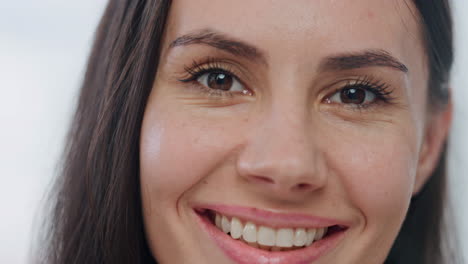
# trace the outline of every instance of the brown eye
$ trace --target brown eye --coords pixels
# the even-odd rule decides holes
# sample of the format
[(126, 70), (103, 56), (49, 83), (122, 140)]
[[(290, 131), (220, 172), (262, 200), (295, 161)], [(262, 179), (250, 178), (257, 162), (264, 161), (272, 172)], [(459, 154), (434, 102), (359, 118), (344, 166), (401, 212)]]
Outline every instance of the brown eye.
[(352, 104), (361, 104), (365, 101), (366, 95), (366, 91), (362, 89), (349, 88), (347, 89), (343, 89), (340, 94), (340, 98), (343, 103)]
[(246, 90), (242, 84), (233, 76), (227, 73), (221, 72), (207, 72), (198, 77), (197, 81), (204, 86), (211, 89), (216, 90), (235, 92), (243, 92)]
[(332, 95), (328, 101), (336, 103), (345, 104), (362, 105), (371, 103), (375, 101), (376, 99), (376, 94), (372, 92), (365, 88), (357, 87), (351, 87), (347, 88), (344, 88)]
[(225, 91), (228, 91), (231, 87), (233, 83), (233, 77), (225, 74), (223, 73), (209, 73), (207, 78), (208, 78), (207, 82), (209, 87), (213, 89), (217, 89)]

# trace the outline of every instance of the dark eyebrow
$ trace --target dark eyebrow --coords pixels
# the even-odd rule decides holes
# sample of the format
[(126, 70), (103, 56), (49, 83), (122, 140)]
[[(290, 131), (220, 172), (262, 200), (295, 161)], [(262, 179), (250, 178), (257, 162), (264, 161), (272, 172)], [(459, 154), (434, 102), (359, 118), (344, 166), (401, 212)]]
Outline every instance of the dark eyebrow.
[(319, 67), (319, 71), (332, 71), (347, 70), (359, 68), (382, 66), (383, 67), (390, 67), (401, 71), (405, 73), (408, 73), (408, 68), (388, 52), (384, 50), (368, 50), (358, 53), (350, 53), (333, 56), (325, 58)]
[(177, 38), (171, 42), (170, 47), (171, 48), (179, 46), (183, 46), (193, 44), (202, 44), (206, 45), (225, 51), (234, 55), (240, 56), (250, 60), (257, 61), (266, 64), (266, 56), (262, 52), (252, 45), (248, 44), (244, 42), (228, 36), (219, 32), (209, 29), (204, 29), (181, 36)]

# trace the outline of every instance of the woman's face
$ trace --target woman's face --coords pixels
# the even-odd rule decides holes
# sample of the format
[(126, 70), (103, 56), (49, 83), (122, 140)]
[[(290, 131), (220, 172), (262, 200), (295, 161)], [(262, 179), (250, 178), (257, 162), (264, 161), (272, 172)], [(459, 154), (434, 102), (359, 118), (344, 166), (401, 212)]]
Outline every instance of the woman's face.
[(428, 129), (426, 104), (427, 64), (414, 9), (404, 1), (351, 0), (347, 1), (284, 1), (174, 0), (169, 14), (157, 76), (145, 111), (140, 144), (141, 187), (146, 235), (152, 252), (160, 263), (362, 263), (383, 263), (405, 217), (411, 196), (420, 188), (429, 174), (437, 155), (426, 135)]

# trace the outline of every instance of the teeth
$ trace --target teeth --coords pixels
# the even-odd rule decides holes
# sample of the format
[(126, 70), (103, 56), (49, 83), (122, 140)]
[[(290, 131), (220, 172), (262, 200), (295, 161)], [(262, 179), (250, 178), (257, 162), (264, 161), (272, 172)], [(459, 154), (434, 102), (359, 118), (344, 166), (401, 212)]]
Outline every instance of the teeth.
[(274, 229), (268, 227), (262, 226), (260, 226), (260, 227), (257, 234), (259, 236), (257, 237), (258, 241), (257, 241), (260, 245), (269, 246), (274, 246), (276, 241), (276, 233)]
[(277, 231), (276, 238), (276, 246), (283, 247), (292, 247), (293, 245), (294, 234), (293, 229), (289, 228), (283, 228), (285, 229), (280, 229)]
[(216, 214), (215, 221), (215, 223), (218, 228), (222, 228), (221, 221), (222, 221), (222, 217), (218, 214)]
[(222, 225), (222, 231), (227, 234), (228, 233), (231, 231), (231, 224), (227, 217), (226, 216), (222, 216), (221, 227)]
[(297, 228), (295, 232), (294, 237), (293, 245), (296, 246), (303, 246), (306, 244), (307, 240), (307, 233), (305, 229), (303, 228)]
[(258, 226), (251, 222), (243, 223), (239, 218), (233, 217), (230, 219), (224, 215), (216, 214), (215, 219), (215, 225), (225, 233), (230, 235), (233, 239), (239, 240), (255, 248), (271, 251), (280, 251), (296, 249), (311, 245), (315, 241), (322, 239), (327, 232), (327, 228), (321, 228), (317, 229), (313, 228), (285, 228), (275, 229), (264, 226)]
[(312, 228), (307, 230), (307, 240), (305, 245), (308, 246), (309, 246), (313, 243), (315, 236), (317, 230)]
[(316, 234), (315, 235), (314, 241), (316, 241), (322, 239), (325, 233), (325, 229), (323, 228), (319, 228), (321, 229), (318, 229)]
[(252, 243), (257, 242), (257, 230), (256, 225), (251, 222), (247, 222), (247, 223), (244, 228), (242, 236), (245, 241)]
[(233, 216), (231, 223), (231, 237), (235, 239), (239, 239), (242, 236), (244, 227), (243, 226), (241, 222), (238, 218), (234, 217)]

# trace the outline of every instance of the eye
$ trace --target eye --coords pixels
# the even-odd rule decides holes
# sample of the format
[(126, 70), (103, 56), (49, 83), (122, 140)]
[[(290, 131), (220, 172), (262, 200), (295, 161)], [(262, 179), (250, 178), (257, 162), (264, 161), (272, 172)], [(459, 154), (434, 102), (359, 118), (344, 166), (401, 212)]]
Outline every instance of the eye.
[(364, 87), (345, 87), (334, 94), (328, 99), (330, 102), (343, 104), (366, 105), (374, 103), (377, 99), (377, 95), (375, 93)]
[(245, 93), (244, 92), (246, 89), (244, 87), (235, 77), (228, 73), (220, 71), (215, 71), (213, 72), (207, 72), (198, 77), (197, 81), (204, 86), (214, 90)]
[(395, 98), (392, 94), (393, 93), (393, 89), (383, 81), (376, 79), (371, 76), (363, 76), (351, 80), (347, 80), (345, 84), (341, 86), (341, 89), (336, 90), (333, 94), (325, 99), (325, 103), (333, 103), (361, 108), (364, 107), (372, 106), (378, 103), (382, 103), (391, 104)]

